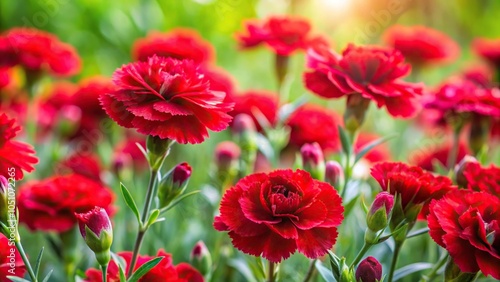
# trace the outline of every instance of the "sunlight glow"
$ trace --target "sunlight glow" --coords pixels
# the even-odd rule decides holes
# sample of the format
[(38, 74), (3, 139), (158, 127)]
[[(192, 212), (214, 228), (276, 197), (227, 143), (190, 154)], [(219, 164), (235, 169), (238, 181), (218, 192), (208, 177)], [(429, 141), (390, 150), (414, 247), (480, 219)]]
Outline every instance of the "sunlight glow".
[(348, 9), (352, 3), (352, 0), (321, 0), (320, 2), (329, 9), (333, 9), (339, 11), (344, 11)]

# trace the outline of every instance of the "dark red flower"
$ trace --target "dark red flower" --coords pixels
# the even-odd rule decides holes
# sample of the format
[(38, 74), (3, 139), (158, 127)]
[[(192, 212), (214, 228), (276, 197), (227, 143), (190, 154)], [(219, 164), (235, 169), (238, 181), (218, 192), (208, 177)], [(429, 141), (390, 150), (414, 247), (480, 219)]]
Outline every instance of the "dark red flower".
[(439, 200), (432, 201), (428, 218), (429, 234), (434, 241), (448, 251), (453, 261), (460, 269), (463, 272), (475, 273), (480, 271), (486, 276), (490, 275), (496, 279), (500, 279), (500, 199), (493, 197), (488, 193), (480, 192), (473, 192), (466, 190), (459, 190), (450, 193)]
[(447, 63), (453, 61), (458, 57), (460, 50), (458, 44), (445, 34), (439, 31), (423, 26), (408, 26), (394, 25), (385, 31), (383, 38), (386, 44), (401, 52), (410, 63), (418, 65), (420, 64)]
[(493, 78), (494, 72), (490, 67), (483, 65), (473, 65), (464, 69), (461, 74), (464, 79), (472, 82), (481, 87), (486, 88), (491, 88), (493, 85)]
[[(385, 143), (378, 145), (368, 152), (363, 158), (371, 163), (375, 163), (385, 161), (389, 161), (391, 158), (391, 154), (389, 149)], [(361, 132), (356, 139), (354, 147), (354, 151), (357, 155), (364, 147), (372, 142), (382, 137), (371, 133)]]
[[(410, 159), (412, 164), (422, 168), (423, 169), (429, 171), (434, 171), (434, 164), (436, 163), (440, 164), (445, 167), (447, 166), (448, 156), (451, 150), (452, 144), (448, 142), (434, 147), (426, 148), (418, 152), (411, 155)], [(459, 144), (456, 162), (453, 167), (461, 161), (466, 155), (470, 154), (470, 151), (464, 142), (460, 142)]]
[(47, 71), (58, 76), (68, 76), (76, 74), (81, 69), (81, 61), (75, 49), (71, 46), (60, 41), (55, 35), (39, 30), (32, 28), (14, 28), (9, 30), (0, 37), (0, 66), (9, 66), (20, 65), (27, 70), (32, 72)]
[(86, 212), (97, 206), (105, 208), (110, 215), (113, 210), (112, 204), (114, 196), (110, 189), (99, 183), (82, 176), (74, 174), (64, 176), (56, 176), (38, 181), (32, 181), (27, 183), (21, 187), (17, 200), (20, 217), (20, 222), (25, 224), (32, 230), (37, 230), (63, 232), (68, 230), (76, 225), (77, 221), (74, 212)]
[(319, 106), (311, 105), (307, 105), (299, 108), (292, 114), (286, 123), (291, 129), (289, 144), (299, 148), (308, 143), (318, 143), (323, 150), (327, 152), (337, 151), (340, 147), (338, 128), (341, 119), (337, 114)]
[(270, 125), (275, 125), (278, 109), (278, 94), (270, 91), (260, 90), (251, 90), (238, 95), (232, 96), (232, 100), (234, 103), (234, 109), (229, 114), (234, 117), (240, 114), (246, 114), (251, 116), (257, 128), (261, 132), (262, 128), (256, 116), (259, 113), (263, 115)]
[(326, 40), (315, 37), (311, 37), (311, 26), (307, 20), (300, 18), (288, 16), (274, 16), (264, 20), (252, 20), (245, 23), (246, 29), (244, 33), (237, 34), (237, 38), (242, 48), (250, 48), (261, 44), (265, 44), (273, 50), (277, 55), (288, 56), (298, 50), (304, 50), (313, 45), (319, 45), (318, 41), (327, 45)]
[(211, 90), (209, 83), (192, 61), (184, 60), (180, 61), (175, 59), (153, 56), (146, 62), (137, 62), (125, 65), (116, 71), (113, 76), (113, 80), (117, 87), (114, 92), (101, 94), (100, 100), (103, 107), (110, 117), (120, 125), (129, 128), (135, 128), (139, 133), (171, 139), (183, 144), (190, 143), (202, 143), (208, 136), (208, 129), (215, 131), (220, 131), (226, 128), (232, 117), (227, 114), (232, 108), (231, 104), (223, 102), (226, 93)]
[(472, 162), (468, 164), (463, 172), (467, 184), (467, 188), (474, 191), (487, 192), (500, 198), (500, 168), (493, 165), (488, 166), (490, 167), (482, 167), (480, 163), (476, 162)]
[(26, 272), (26, 268), (20, 255), (15, 246), (13, 241), (11, 241), (4, 235), (0, 232), (0, 282), (9, 282), (13, 280), (8, 279), (7, 276), (14, 276), (23, 278)]
[(382, 277), (382, 266), (378, 260), (373, 257), (370, 256), (361, 261), (357, 268), (355, 273), (356, 281), (365, 282), (374, 282), (381, 281)]
[(77, 152), (61, 162), (58, 167), (57, 174), (61, 174), (59, 175), (74, 173), (88, 178), (96, 181), (100, 183), (101, 179), (100, 176), (102, 169), (101, 163), (98, 156), (93, 154), (85, 153), (82, 152), (80, 153)]
[[(376, 181), (380, 184), (382, 190), (386, 191), (393, 195), (401, 195), (401, 201), (402, 207), (405, 213), (414, 207), (419, 205), (422, 206), (422, 211), (423, 215), (427, 215), (428, 211), (428, 203), (433, 199), (439, 199), (448, 192), (456, 189), (449, 178), (442, 176), (436, 176), (418, 167), (396, 162), (385, 162), (376, 164), (371, 170), (371, 174)], [(411, 221), (416, 218), (410, 218)], [(418, 214), (413, 214), (412, 217)]]
[(330, 184), (312, 179), (308, 173), (302, 170), (277, 170), (268, 174), (260, 173), (250, 175), (242, 179), (234, 186), (226, 191), (221, 201), (220, 216), (215, 217), (214, 228), (219, 231), (228, 231), (234, 246), (242, 252), (256, 256), (261, 256), (273, 262), (278, 262), (287, 258), (297, 250), (310, 258), (317, 258), (325, 254), (335, 244), (337, 235), (337, 227), (343, 220), (343, 208), (340, 197)]
[(8, 176), (14, 171), (16, 181), (24, 178), (24, 172), (30, 172), (34, 170), (33, 165), (37, 164), (39, 159), (34, 156), (35, 152), (31, 145), (18, 141), (12, 140), (21, 128), (14, 123), (16, 123), (15, 119), (10, 119), (7, 115), (2, 113), (0, 116), (0, 175)]
[(189, 59), (198, 64), (207, 63), (214, 61), (215, 57), (214, 49), (210, 43), (204, 40), (196, 30), (184, 28), (176, 28), (178, 29), (173, 29), (166, 33), (154, 32), (149, 33), (147, 37), (136, 40), (132, 48), (132, 56), (134, 60), (147, 62), (149, 57), (155, 55), (161, 57), (167, 57), (181, 60), (184, 59)]
[[(195, 269), (190, 265), (186, 263), (181, 263), (175, 266), (173, 264), (172, 255), (167, 253), (163, 250), (159, 250), (155, 257), (146, 256), (139, 256), (134, 270), (136, 270), (143, 264), (156, 257), (163, 257), (159, 264), (154, 267), (146, 274), (137, 281), (141, 282), (203, 282), (204, 280), (203, 276)], [(118, 266), (114, 260), (112, 260), (109, 265), (107, 272), (107, 276), (108, 282), (120, 282)], [(89, 282), (102, 282), (102, 274), (101, 270), (90, 268), (85, 273), (87, 277), (82, 281)], [(121, 252), (117, 254), (124, 259), (127, 266), (125, 273), (129, 272), (128, 271), (132, 256), (132, 252)]]
[(379, 108), (385, 106), (392, 116), (409, 117), (414, 114), (417, 108), (413, 101), (416, 95), (420, 95), (422, 90), (420, 85), (405, 82), (400, 79), (409, 73), (411, 68), (409, 64), (404, 63), (404, 58), (400, 52), (395, 50), (372, 46), (355, 46), (351, 44), (345, 49), (341, 55), (334, 52), (323, 46), (319, 46), (308, 50), (308, 66), (312, 71), (304, 73), (304, 79), (306, 87), (317, 95), (326, 98), (336, 98), (358, 94), (365, 99), (374, 100)]
[(500, 69), (500, 39), (495, 39), (477, 38), (473, 43), (473, 49), (475, 52), (477, 54), (493, 65), (496, 69)]

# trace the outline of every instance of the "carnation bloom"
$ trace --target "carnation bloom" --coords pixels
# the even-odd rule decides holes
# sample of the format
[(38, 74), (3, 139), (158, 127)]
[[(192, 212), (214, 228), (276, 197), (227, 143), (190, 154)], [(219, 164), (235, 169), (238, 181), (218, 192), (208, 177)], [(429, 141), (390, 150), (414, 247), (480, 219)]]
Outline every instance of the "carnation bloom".
[[(451, 150), (452, 144), (449, 142), (433, 147), (429, 148), (425, 148), (418, 152), (411, 155), (410, 159), (412, 164), (422, 168), (423, 169), (429, 171), (434, 171), (434, 164), (436, 163), (440, 164), (446, 168), (447, 165), (449, 154)], [(458, 146), (458, 150), (457, 155), (456, 162), (453, 167), (461, 161), (466, 155), (471, 153), (464, 142), (460, 142)]]
[(497, 70), (500, 69), (500, 39), (495, 39), (477, 38), (473, 43), (473, 48), (476, 53), (483, 58), (493, 65)]
[(323, 150), (324, 151), (330, 152), (338, 150), (340, 147), (338, 130), (338, 126), (340, 123), (340, 118), (337, 114), (319, 106), (311, 105), (306, 105), (297, 109), (289, 118), (285, 124), (291, 128), (289, 144), (298, 148), (299, 148), (308, 143), (318, 143)]
[(494, 72), (490, 67), (483, 65), (473, 65), (466, 68), (462, 71), (461, 75), (464, 79), (472, 82), (481, 87), (485, 88), (489, 88), (493, 86), (493, 78)]
[(55, 35), (39, 30), (32, 28), (13, 28), (4, 33), (0, 38), (0, 66), (9, 66), (20, 65), (28, 71), (33, 72), (47, 71), (58, 76), (70, 76), (75, 74), (81, 69), (81, 61), (75, 49), (71, 46), (60, 41)]
[(25, 224), (32, 230), (36, 230), (64, 232), (72, 228), (77, 222), (74, 212), (86, 212), (97, 206), (107, 209), (108, 215), (113, 209), (111, 205), (115, 196), (110, 189), (99, 183), (82, 176), (74, 174), (70, 174), (65, 176), (56, 176), (38, 181), (32, 181), (27, 183), (21, 187), (17, 200), (20, 217), (20, 222)]
[(273, 50), (276, 54), (283, 56), (288, 56), (298, 50), (303, 50), (324, 40), (320, 39), (317, 37), (311, 37), (311, 27), (308, 21), (304, 19), (288, 16), (275, 16), (264, 20), (252, 20), (245, 23), (246, 29), (244, 33), (237, 34), (237, 38), (242, 48), (250, 48), (258, 45), (265, 44)]
[[(172, 255), (167, 253), (163, 250), (159, 250), (155, 257), (145, 256), (139, 255), (134, 270), (136, 270), (145, 263), (156, 257), (164, 257), (161, 261), (147, 273), (138, 280), (140, 282), (157, 281), (180, 282), (203, 282), (204, 280), (202, 275), (190, 265), (186, 263), (180, 263), (174, 266), (173, 264)], [(109, 282), (116, 282), (120, 281), (119, 276), (119, 270), (118, 266), (114, 260), (111, 260), (107, 270), (107, 278)], [(102, 271), (92, 268), (85, 272), (87, 277), (82, 281), (89, 282), (102, 282)], [(132, 258), (132, 252), (121, 252), (117, 254), (124, 259), (127, 267), (123, 272), (128, 273), (129, 266)]]
[(146, 37), (136, 40), (132, 48), (132, 56), (134, 60), (143, 61), (147, 61), (149, 57), (156, 55), (162, 57), (167, 57), (181, 60), (184, 59), (189, 59), (198, 64), (212, 62), (215, 58), (214, 50), (211, 44), (203, 39), (196, 30), (180, 28), (170, 30), (166, 33), (154, 32), (149, 33)]
[(486, 276), (490, 275), (496, 279), (500, 279), (500, 200), (484, 192), (473, 192), (465, 190), (459, 190), (450, 193), (439, 200), (432, 201), (428, 218), (429, 234), (434, 241), (448, 251), (454, 263), (459, 267), (462, 272), (474, 273), (480, 271)]
[(349, 104), (366, 104), (370, 100), (376, 101), (378, 108), (385, 106), (392, 116), (409, 117), (413, 115), (417, 108), (413, 101), (416, 96), (421, 94), (421, 86), (399, 80), (409, 73), (411, 68), (409, 64), (404, 63), (404, 57), (399, 51), (390, 49), (372, 46), (355, 46), (351, 44), (340, 55), (322, 45), (308, 50), (308, 66), (312, 70), (303, 74), (306, 87), (317, 95), (326, 98), (339, 98), (347, 95)]
[(250, 175), (242, 179), (234, 186), (226, 191), (222, 199), (220, 209), (220, 216), (215, 217), (214, 228), (219, 231), (228, 231), (234, 246), (245, 253), (256, 256), (261, 256), (272, 262), (278, 262), (287, 258), (297, 250), (306, 256), (314, 259), (326, 254), (329, 249), (335, 244), (337, 236), (337, 227), (343, 220), (343, 209), (340, 197), (330, 184), (312, 179), (308, 172), (301, 170), (294, 171), (289, 170), (277, 170), (268, 174), (260, 173)]
[(101, 94), (100, 99), (103, 108), (114, 121), (127, 128), (135, 128), (140, 133), (148, 135), (157, 136), (162, 139), (171, 139), (183, 144), (189, 143), (193, 144), (203, 142), (208, 136), (208, 129), (215, 131), (220, 131), (226, 128), (232, 117), (227, 114), (232, 108), (231, 104), (223, 102), (226, 93), (211, 90), (209, 84), (194, 62), (187, 60), (181, 60), (154, 56), (149, 58), (147, 62), (137, 62), (125, 65), (116, 71), (113, 76), (113, 80), (117, 87), (114, 92)]
[(412, 221), (416, 219), (417, 213), (412, 213), (415, 211), (420, 212), (419, 207), (422, 207), (422, 214), (427, 216), (428, 210), (428, 203), (433, 199), (438, 199), (448, 192), (455, 189), (450, 179), (443, 176), (436, 176), (418, 167), (396, 162), (386, 162), (375, 164), (371, 171), (371, 175), (380, 185), (382, 190), (386, 191), (393, 195), (401, 195), (401, 204), (405, 217)]
[(476, 162), (468, 163), (463, 172), (467, 185), (468, 189), (475, 191), (487, 192), (500, 198), (500, 168), (493, 165), (488, 166), (490, 167), (482, 167), (480, 163)]
[(259, 121), (255, 115), (261, 114), (268, 121), (270, 125), (275, 125), (278, 109), (278, 94), (270, 91), (260, 90), (251, 90), (238, 95), (232, 96), (232, 100), (234, 103), (234, 109), (229, 114), (234, 117), (240, 114), (246, 114), (252, 117), (257, 128), (261, 132), (262, 128)]
[(144, 148), (146, 147), (146, 143), (145, 139), (138, 136), (131, 136), (120, 142), (115, 148), (113, 155), (113, 169), (118, 170), (133, 163), (134, 170), (139, 171), (143, 170), (148, 168), (148, 164), (147, 160), (142, 152), (137, 145), (138, 144)]
[(58, 168), (58, 174), (67, 174), (74, 173), (88, 178), (100, 182), (101, 180), (100, 176), (102, 169), (102, 167), (98, 156), (93, 154), (78, 152), (65, 159), (59, 164)]
[(458, 44), (445, 34), (439, 31), (423, 26), (407, 26), (395, 25), (387, 29), (383, 36), (383, 38), (386, 44), (401, 52), (409, 62), (415, 65), (437, 63), (445, 63), (453, 61), (459, 54), (459, 48)]
[(0, 175), (6, 176), (13, 172), (15, 173), (14, 179), (19, 180), (24, 177), (24, 172), (30, 172), (34, 170), (33, 164), (38, 163), (38, 159), (34, 156), (35, 152), (32, 146), (22, 142), (12, 140), (21, 128), (14, 123), (16, 123), (14, 119), (10, 119), (7, 115), (2, 113), (0, 116)]
[[(7, 276), (14, 276), (23, 278), (25, 273), (26, 273), (26, 269), (20, 254), (14, 246), (15, 245), (11, 245), (9, 239), (4, 235), (0, 232), (0, 282), (9, 282), (13, 280), (8, 279)], [(11, 249), (15, 250), (13, 259), (11, 258), (12, 254)], [(12, 269), (11, 265), (12, 261), (15, 266)]]

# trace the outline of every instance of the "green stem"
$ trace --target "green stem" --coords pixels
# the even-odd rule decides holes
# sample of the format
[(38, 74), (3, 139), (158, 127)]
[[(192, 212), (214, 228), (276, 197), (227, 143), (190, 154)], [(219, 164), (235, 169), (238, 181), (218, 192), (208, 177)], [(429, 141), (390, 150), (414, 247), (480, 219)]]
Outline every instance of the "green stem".
[(392, 282), (395, 270), (397, 264), (398, 258), (402, 245), (404, 241), (400, 241), (402, 242), (396, 242), (392, 260), (388, 277), (388, 282)]
[(351, 161), (353, 154), (354, 148), (354, 144), (356, 140), (356, 132), (348, 131), (349, 133), (350, 150), (346, 153), (345, 157), (344, 174), (344, 182), (343, 187), (341, 191), (341, 195), (342, 199), (345, 199), (346, 191), (348, 187), (348, 183), (352, 175), (352, 166)]
[(362, 248), (357, 255), (353, 262), (351, 263), (350, 268), (351, 268), (359, 263), (359, 262), (367, 251), (371, 248), (372, 244), (369, 244), (365, 241)]
[(451, 170), (452, 169), (453, 169), (456, 163), (458, 155), (459, 147), (459, 138), (462, 126), (457, 126), (454, 131), (453, 134), (452, 146), (449, 152), (448, 158), (447, 161), (447, 168)]
[(315, 264), (317, 260), (318, 259), (314, 259), (312, 260), (311, 261), (308, 270), (304, 279), (303, 282), (308, 282), (313, 276), (315, 268)]
[(435, 277), (436, 276), (438, 271), (447, 261), (448, 257), (448, 253), (446, 252), (445, 251), (439, 260), (434, 266), (432, 270), (427, 275), (423, 276), (420, 280), (420, 282), (425, 282), (432, 281)]
[(131, 276), (133, 272), (144, 236), (148, 228), (149, 227), (144, 225), (147, 221), (149, 214), (152, 201), (155, 195), (154, 194), (156, 179), (158, 175), (158, 169), (150, 169), (150, 177), (146, 196), (146, 200), (139, 228), (139, 229), (135, 243), (133, 253), (131, 260), (130, 267), (128, 271), (127, 277)]
[(15, 245), (18, 251), (19, 252), (28, 272), (29, 275), (32, 280), (32, 282), (36, 282), (38, 281), (36, 276), (30, 263), (28, 259), (21, 243), (20, 240), (16, 240)]
[(407, 239), (421, 235), (429, 232), (429, 228), (428, 227), (420, 229), (408, 234), (406, 238)]
[(273, 262), (269, 261), (268, 268), (268, 282), (274, 282), (275, 280), (274, 272), (275, 270), (275, 264)]
[(108, 266), (107, 264), (105, 265), (101, 265), (102, 273), (103, 282), (106, 282), (107, 280), (107, 270)]

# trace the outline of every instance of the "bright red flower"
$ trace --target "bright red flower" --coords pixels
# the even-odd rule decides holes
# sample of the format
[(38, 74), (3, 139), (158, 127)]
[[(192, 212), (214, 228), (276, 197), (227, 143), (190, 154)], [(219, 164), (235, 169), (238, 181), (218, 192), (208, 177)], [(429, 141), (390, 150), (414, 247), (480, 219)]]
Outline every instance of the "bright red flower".
[(482, 167), (480, 163), (472, 162), (465, 167), (465, 170), (463, 171), (467, 184), (467, 188), (474, 191), (487, 192), (500, 198), (500, 168), (493, 165), (486, 167)]
[(97, 206), (105, 208), (110, 215), (113, 210), (112, 203), (115, 196), (110, 189), (97, 182), (76, 174), (71, 174), (64, 176), (56, 176), (38, 181), (32, 181), (27, 183), (21, 187), (17, 200), (20, 217), (20, 222), (25, 224), (32, 230), (37, 230), (63, 232), (68, 230), (75, 226), (77, 222), (74, 212), (86, 212)]
[(115, 170), (119, 170), (124, 167), (133, 164), (134, 170), (139, 171), (143, 170), (148, 168), (148, 164), (147, 160), (142, 152), (137, 145), (137, 143), (144, 148), (146, 147), (146, 139), (138, 136), (132, 136), (127, 138), (118, 144), (115, 148), (113, 156), (113, 166)]
[(436, 176), (418, 167), (396, 162), (385, 162), (376, 164), (371, 170), (371, 174), (376, 181), (380, 184), (382, 190), (386, 191), (393, 195), (401, 195), (401, 202), (404, 212), (407, 212), (414, 207), (418, 205), (422, 205), (422, 211), (423, 215), (427, 215), (428, 211), (428, 203), (433, 199), (438, 199), (450, 191), (456, 189), (449, 178), (442, 176)]
[(337, 151), (340, 147), (338, 128), (341, 119), (337, 114), (319, 106), (311, 105), (307, 105), (299, 108), (292, 114), (286, 123), (291, 129), (289, 144), (299, 148), (308, 143), (318, 143), (323, 150), (327, 152)]
[[(389, 149), (385, 143), (378, 145), (368, 152), (363, 158), (371, 163), (374, 163), (391, 160), (391, 154)], [(374, 134), (368, 133), (363, 133), (363, 132), (358, 135), (354, 147), (354, 153), (359, 153), (363, 148), (363, 147), (376, 140), (380, 138), (380, 136)]]
[(192, 60), (197, 64), (213, 62), (215, 58), (214, 48), (210, 43), (204, 40), (196, 30), (181, 28), (173, 29), (166, 33), (154, 32), (149, 33), (147, 37), (136, 40), (132, 48), (132, 56), (134, 60), (147, 62), (149, 57), (155, 55), (161, 57), (167, 57), (181, 60), (186, 59)]
[(445, 196), (441, 199), (431, 203), (428, 219), (429, 233), (433, 240), (448, 251), (455, 264), (459, 267), (462, 272), (467, 272), (474, 273), (480, 271), (486, 276), (490, 275), (496, 279), (500, 279), (500, 200), (487, 193), (481, 192), (473, 192), (465, 190), (458, 190)]
[[(410, 158), (412, 164), (422, 168), (423, 169), (429, 171), (434, 171), (434, 163), (438, 163), (445, 167), (447, 166), (448, 156), (451, 150), (452, 145), (449, 141), (448, 143), (438, 145), (437, 147), (426, 148), (419, 152), (413, 154)], [(453, 166), (459, 163), (466, 155), (470, 154), (470, 151), (464, 142), (460, 142), (457, 155), (456, 162)]]
[[(62, 112), (68, 109), (71, 104), (72, 97), (78, 89), (76, 84), (66, 81), (60, 81), (51, 85), (46, 91), (39, 102), (38, 107), (38, 112), (37, 121), (39, 128), (37, 131), (41, 136), (45, 136), (55, 131), (62, 118)], [(73, 113), (74, 127), (78, 127), (81, 119), (81, 114), (77, 114)]]
[(226, 93), (211, 90), (209, 83), (192, 61), (184, 60), (180, 61), (175, 59), (153, 56), (146, 62), (137, 62), (125, 65), (116, 71), (112, 77), (118, 89), (111, 93), (103, 93), (100, 97), (101, 104), (110, 117), (120, 125), (129, 128), (135, 128), (139, 133), (171, 139), (183, 144), (189, 143), (193, 144), (203, 142), (208, 136), (208, 129), (215, 131), (220, 131), (226, 128), (232, 117), (227, 114), (232, 108), (231, 104), (223, 102)]
[[(186, 263), (181, 263), (175, 266), (173, 264), (172, 255), (167, 253), (163, 250), (159, 250), (155, 257), (145, 256), (139, 256), (134, 270), (136, 270), (143, 264), (156, 257), (163, 257), (159, 264), (154, 267), (146, 274), (137, 281), (141, 282), (203, 282), (204, 280), (203, 276), (195, 269), (190, 265)], [(119, 282), (119, 271), (118, 266), (114, 260), (111, 260), (107, 272), (107, 276), (108, 282)], [(87, 282), (102, 282), (102, 273), (100, 270), (91, 268), (86, 271), (87, 278), (82, 281)], [(132, 256), (132, 252), (121, 252), (117, 254), (125, 260), (127, 267), (125, 273), (129, 272), (128, 271)]]
[(276, 16), (263, 20), (252, 20), (245, 23), (245, 33), (237, 34), (237, 38), (242, 48), (250, 48), (261, 44), (265, 44), (273, 50), (277, 55), (288, 56), (298, 50), (304, 50), (311, 46), (322, 42), (328, 45), (324, 39), (320, 39), (317, 37), (311, 37), (311, 26), (307, 20), (300, 18), (285, 16)]
[(386, 44), (401, 52), (410, 63), (415, 64), (449, 63), (458, 57), (460, 50), (458, 44), (445, 34), (439, 31), (423, 26), (407, 26), (395, 25), (387, 29), (383, 36), (383, 38)]
[(20, 65), (27, 70), (32, 72), (47, 71), (58, 76), (70, 76), (75, 74), (81, 69), (81, 61), (75, 49), (71, 46), (60, 41), (55, 35), (39, 30), (31, 28), (14, 28), (9, 30), (0, 37), (0, 66), (9, 66)]
[(246, 114), (251, 116), (256, 126), (257, 130), (261, 131), (262, 128), (256, 116), (256, 113), (260, 112), (272, 126), (275, 124), (278, 110), (278, 94), (270, 91), (260, 90), (251, 90), (238, 95), (232, 96), (232, 100), (234, 103), (234, 109), (229, 114), (234, 117), (240, 114)]
[(101, 180), (100, 175), (102, 170), (102, 166), (98, 156), (93, 154), (85, 153), (81, 152), (77, 152), (61, 162), (58, 167), (58, 174), (62, 175), (65, 174), (74, 173), (88, 178), (100, 182)]
[(210, 90), (218, 91), (226, 93), (225, 102), (231, 102), (233, 97), (236, 90), (236, 84), (235, 80), (228, 72), (221, 68), (213, 66), (209, 66), (204, 68), (203, 69), (203, 73), (207, 79), (210, 83)]
[(399, 79), (410, 73), (411, 65), (404, 63), (404, 56), (398, 51), (390, 49), (372, 46), (355, 46), (351, 44), (345, 49), (341, 55), (334, 52), (323, 46), (319, 46), (308, 50), (308, 66), (312, 71), (304, 73), (304, 79), (306, 87), (317, 95), (326, 98), (339, 98), (345, 96), (351, 97), (354, 93), (360, 95), (365, 99), (374, 100), (379, 108), (385, 106), (392, 116), (409, 117), (414, 114), (417, 108), (413, 101), (416, 96), (421, 94), (422, 90), (420, 85), (405, 82)]
[(490, 63), (497, 69), (500, 69), (500, 39), (495, 39), (477, 38), (473, 43), (473, 49), (478, 55), (482, 57)]
[(15, 179), (20, 181), (24, 176), (24, 172), (30, 172), (34, 170), (33, 165), (37, 164), (39, 159), (34, 156), (35, 152), (32, 146), (23, 142), (12, 140), (21, 128), (16, 123), (15, 119), (11, 119), (5, 114), (0, 114), (0, 175), (6, 176), (13, 172), (15, 173)]
[(9, 240), (6, 236), (0, 233), (0, 282), (8, 282), (13, 281), (5, 277), (10, 276), (14, 276), (23, 278), (25, 273), (26, 273), (26, 269), (22, 259), (13, 242)]
[(312, 179), (308, 172), (301, 170), (277, 170), (268, 174), (260, 173), (250, 175), (242, 179), (234, 186), (226, 191), (221, 201), (220, 216), (215, 217), (214, 228), (219, 231), (228, 231), (234, 246), (242, 252), (256, 256), (261, 256), (273, 262), (278, 262), (287, 258), (297, 250), (310, 258), (317, 258), (325, 254), (335, 244), (337, 236), (337, 227), (343, 220), (343, 208), (340, 197), (330, 184)]

